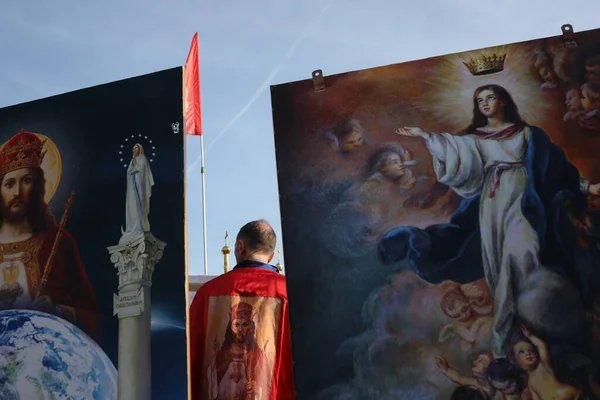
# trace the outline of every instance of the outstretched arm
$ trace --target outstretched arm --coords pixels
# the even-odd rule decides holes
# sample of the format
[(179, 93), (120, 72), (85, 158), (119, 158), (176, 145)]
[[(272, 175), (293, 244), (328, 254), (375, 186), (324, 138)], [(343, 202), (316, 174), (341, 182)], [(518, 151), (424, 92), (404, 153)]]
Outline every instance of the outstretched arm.
[(416, 137), (420, 137), (424, 139), (426, 139), (431, 136), (431, 133), (427, 132), (420, 128), (416, 127), (403, 127), (397, 129), (396, 132), (398, 135), (403, 136)]
[(447, 377), (455, 383), (460, 385), (467, 386), (474, 385), (472, 386), (476, 386), (479, 384), (475, 378), (465, 376), (456, 370), (452, 368), (448, 365), (447, 360), (443, 357), (438, 357), (436, 361), (437, 366), (444, 374)]
[(428, 150), (432, 157), (433, 166), (438, 182), (451, 187), (461, 197), (469, 198), (479, 194), (485, 175), (484, 163), (475, 138), (470, 136), (458, 136), (447, 133), (441, 133), (433, 134), (418, 128), (405, 127), (397, 129), (396, 133), (401, 136), (418, 137), (423, 138)]

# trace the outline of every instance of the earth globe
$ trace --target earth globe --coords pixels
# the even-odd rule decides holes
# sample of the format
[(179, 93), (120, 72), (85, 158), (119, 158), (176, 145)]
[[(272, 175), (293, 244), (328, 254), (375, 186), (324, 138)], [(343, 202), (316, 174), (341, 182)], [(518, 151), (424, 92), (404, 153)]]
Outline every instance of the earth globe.
[(40, 312), (25, 310), (0, 310), (0, 400), (90, 399), (107, 400), (117, 399), (117, 372), (111, 361), (97, 343), (76, 326), (55, 316)]

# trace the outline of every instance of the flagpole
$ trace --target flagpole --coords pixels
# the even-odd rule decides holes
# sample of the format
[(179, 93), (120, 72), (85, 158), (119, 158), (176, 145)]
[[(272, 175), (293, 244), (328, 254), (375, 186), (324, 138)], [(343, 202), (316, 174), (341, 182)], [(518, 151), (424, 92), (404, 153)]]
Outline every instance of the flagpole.
[(203, 218), (203, 228), (204, 250), (204, 267), (205, 275), (208, 275), (208, 267), (207, 244), (207, 239), (206, 216), (206, 212), (205, 189), (205, 178), (204, 155), (204, 145), (203, 134), (201, 134), (200, 137), (201, 168), (202, 190), (202, 196)]

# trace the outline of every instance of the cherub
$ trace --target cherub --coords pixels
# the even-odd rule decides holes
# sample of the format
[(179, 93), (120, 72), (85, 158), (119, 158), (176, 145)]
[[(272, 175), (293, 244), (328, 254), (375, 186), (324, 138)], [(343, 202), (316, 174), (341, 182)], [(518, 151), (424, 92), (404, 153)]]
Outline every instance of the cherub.
[(444, 326), (439, 333), (439, 341), (444, 342), (453, 336), (458, 335), (466, 347), (472, 347), (482, 335), (490, 332), (492, 320), (490, 316), (482, 316), (477, 314), (473, 309), (468, 299), (463, 292), (458, 286), (447, 291), (442, 298), (440, 305), (443, 312), (453, 321)]
[(565, 96), (565, 103), (567, 110), (563, 118), (564, 121), (575, 120), (581, 116), (585, 115), (581, 102), (582, 97), (581, 92), (576, 88), (568, 90)]
[(581, 102), (582, 112), (579, 114), (577, 119), (580, 127), (590, 131), (600, 131), (600, 82), (596, 81), (591, 81), (582, 85), (580, 90), (581, 92)]
[(586, 71), (585, 79), (589, 82), (600, 82), (600, 54), (597, 54), (586, 59), (584, 66)]
[(531, 400), (531, 396), (529, 391), (526, 387), (526, 382), (527, 380), (522, 371), (508, 360), (505, 358), (497, 358), (490, 363), (487, 370), (487, 378), (491, 385), (502, 398), (506, 400)]
[(340, 121), (329, 131), (325, 135), (332, 149), (343, 154), (348, 154), (354, 152), (364, 144), (364, 131), (362, 126), (358, 120), (354, 118), (348, 118)]
[(524, 337), (519, 337), (511, 343), (508, 356), (511, 361), (522, 369), (528, 374), (527, 387), (533, 399), (574, 400), (580, 398), (581, 390), (573, 386), (559, 381), (556, 376), (552, 367), (548, 350), (546, 344), (536, 336), (527, 328), (523, 326), (521, 328)]
[(387, 144), (371, 156), (366, 166), (364, 181), (356, 183), (347, 193), (352, 208), (356, 208), (362, 214), (364, 219), (362, 223), (358, 223), (361, 239), (357, 244), (369, 244), (379, 239), (380, 235), (393, 227), (392, 219), (398, 209), (397, 204), (393, 201), (389, 201), (390, 198), (399, 197), (411, 191), (417, 182), (408, 166), (413, 165), (414, 161), (410, 152), (398, 146)]
[(536, 56), (536, 60), (534, 66), (543, 82), (540, 87), (541, 90), (545, 90), (554, 89), (558, 87), (560, 81), (559, 80), (554, 69), (552, 57), (543, 49), (535, 49)]
[(495, 389), (491, 385), (487, 377), (487, 371), (488, 367), (494, 358), (491, 352), (485, 351), (477, 354), (472, 363), (472, 367), (471, 371), (473, 375), (472, 377), (466, 376), (450, 366), (444, 357), (438, 357), (436, 360), (436, 365), (444, 374), (448, 378), (458, 385), (467, 386), (474, 386), (480, 389), (486, 393), (490, 399), (494, 397), (495, 393)]
[(463, 293), (469, 302), (472, 310), (480, 316), (487, 316), (492, 314), (493, 308), (493, 301), (489, 291), (485, 284), (480, 281), (461, 285), (460, 288)]
[(542, 78), (543, 82), (540, 86), (540, 90), (547, 90), (554, 89), (558, 87), (559, 81), (553, 68), (551, 64), (545, 64), (540, 66), (538, 70), (538, 75)]
[(581, 86), (581, 106), (586, 114), (586, 118), (590, 118), (598, 113), (600, 109), (600, 82), (587, 82)]
[(375, 153), (370, 157), (367, 167), (367, 172), (368, 176), (367, 181), (371, 180), (385, 180), (397, 184), (398, 188), (402, 190), (409, 191), (415, 187), (416, 179), (413, 175), (411, 168), (406, 168), (416, 164), (410, 151), (394, 144), (386, 143)]

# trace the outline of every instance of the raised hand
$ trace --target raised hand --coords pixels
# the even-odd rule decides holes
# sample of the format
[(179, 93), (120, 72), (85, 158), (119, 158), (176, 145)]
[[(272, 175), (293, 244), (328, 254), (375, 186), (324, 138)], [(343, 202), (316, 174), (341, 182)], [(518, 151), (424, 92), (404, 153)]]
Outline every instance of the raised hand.
[(398, 129), (397, 128), (396, 133), (401, 136), (418, 137), (425, 137), (429, 134), (420, 128), (416, 127), (403, 127)]
[(530, 337), (532, 333), (531, 332), (528, 328), (523, 325), (521, 325), (520, 328), (525, 337)]
[(444, 357), (437, 357), (436, 361), (436, 365), (441, 371), (445, 373), (449, 369), (449, 365), (447, 361)]

